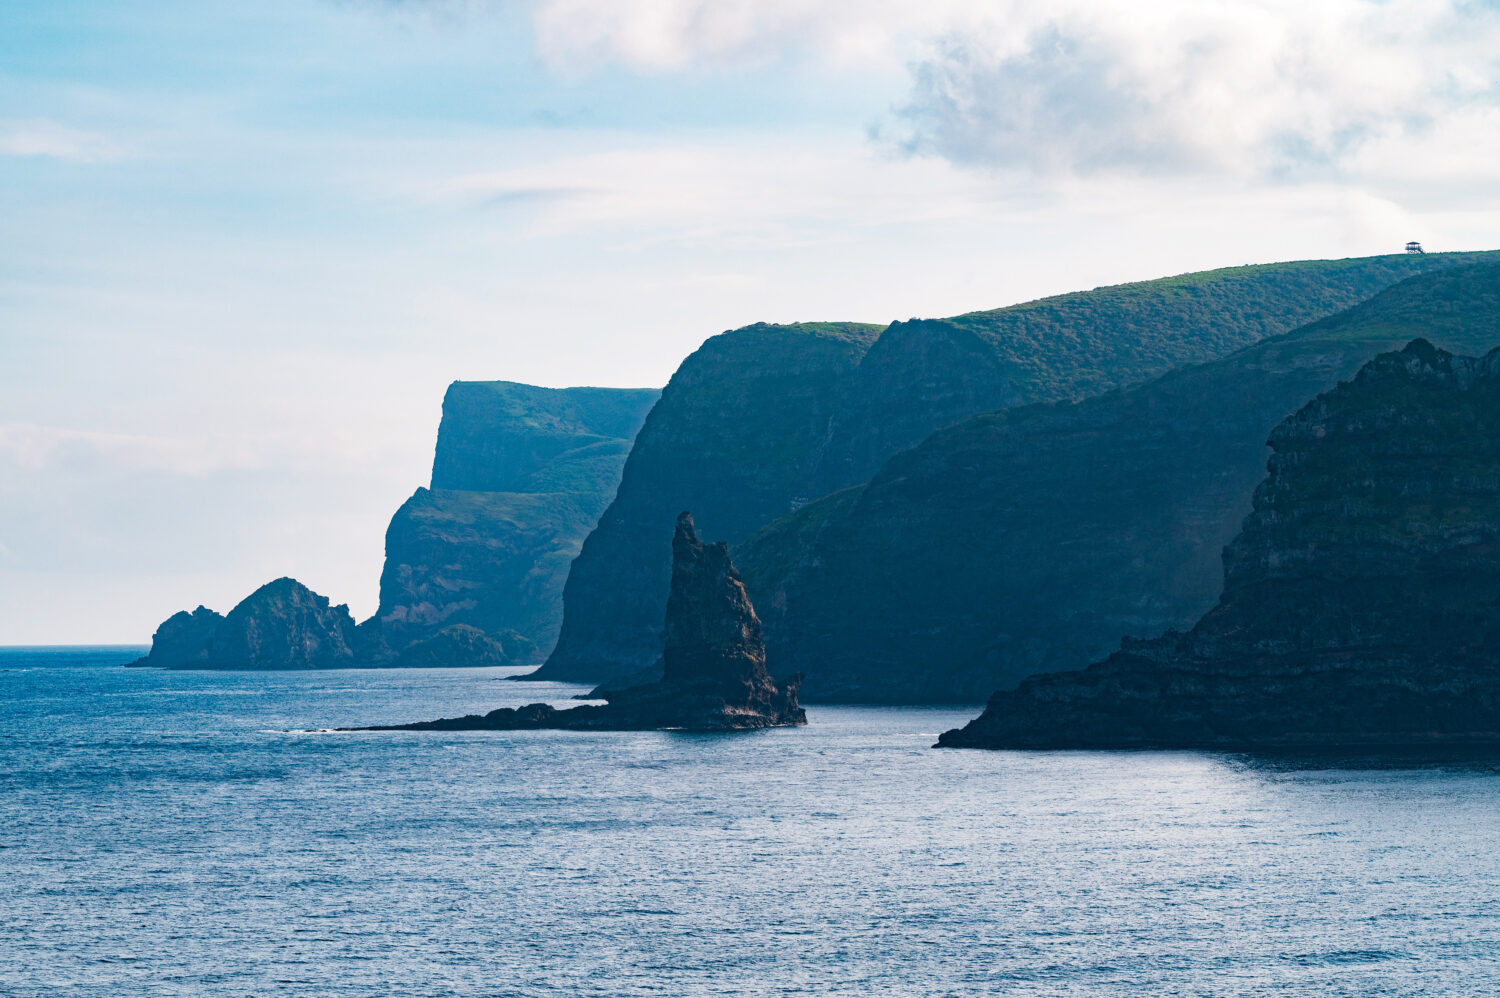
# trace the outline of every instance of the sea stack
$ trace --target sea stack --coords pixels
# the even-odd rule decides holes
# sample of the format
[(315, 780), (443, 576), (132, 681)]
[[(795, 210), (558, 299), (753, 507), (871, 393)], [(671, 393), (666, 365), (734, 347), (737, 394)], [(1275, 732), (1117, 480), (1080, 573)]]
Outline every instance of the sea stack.
[(691, 515), (685, 511), (678, 517), (672, 544), (672, 575), (663, 635), (663, 680), (604, 694), (607, 703), (560, 710), (545, 704), (499, 709), (486, 714), (366, 730), (494, 730), (551, 729), (723, 731), (806, 724), (805, 712), (796, 701), (800, 676), (778, 683), (767, 673), (761, 625), (724, 543), (704, 544), (697, 535)]
[(1225, 579), (1221, 601), (1188, 632), (1124, 643), (1121, 650), (1085, 670), (1034, 676), (992, 698), (983, 714), (964, 728), (943, 733), (940, 746), (994, 748), (1418, 749), (1500, 744), (1500, 349), (1480, 358), (1455, 356), (1416, 339), (1403, 350), (1374, 358), (1354, 379), (1316, 398), (1273, 430), (1268, 476), (1254, 493), (1253, 511), (1224, 553)]

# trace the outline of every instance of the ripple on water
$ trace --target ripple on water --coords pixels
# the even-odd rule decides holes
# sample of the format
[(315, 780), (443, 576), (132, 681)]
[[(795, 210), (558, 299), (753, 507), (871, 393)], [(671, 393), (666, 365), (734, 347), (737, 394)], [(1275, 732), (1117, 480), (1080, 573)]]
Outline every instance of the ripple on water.
[(0, 995), (632, 996), (645, 995), (1439, 995), (1493, 992), (1500, 983), (1500, 871), (1492, 848), (1500, 828), (1500, 782), (1492, 766), (1436, 762), (1412, 770), (1350, 761), (1301, 763), (1175, 753), (984, 753), (927, 750), (936, 733), (968, 719), (971, 709), (812, 708), (810, 727), (711, 739), (652, 733), (328, 733), (333, 726), (387, 723), (572, 696), (580, 687), (494, 681), (503, 671), (346, 671), (335, 674), (171, 673), (115, 667), (138, 652), (78, 661), (0, 671)]

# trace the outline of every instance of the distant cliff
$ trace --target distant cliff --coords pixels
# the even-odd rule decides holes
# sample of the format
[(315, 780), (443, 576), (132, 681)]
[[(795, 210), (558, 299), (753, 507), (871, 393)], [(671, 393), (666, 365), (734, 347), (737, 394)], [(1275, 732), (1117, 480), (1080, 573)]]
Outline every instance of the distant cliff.
[(943, 734), (941, 745), (963, 747), (1174, 747), (1289, 748), (1500, 743), (1500, 417), (1500, 348), (1481, 358), (1454, 356), (1420, 340), (1371, 362), (1351, 381), (1319, 397), (1275, 427), (1268, 475), (1255, 492), (1253, 510), (1224, 554), (1224, 587), (1219, 603), (1188, 632), (1126, 643), (1121, 650), (1086, 670), (1034, 677), (993, 697), (983, 715), (965, 728)]
[(397, 511), (388, 530), (375, 627), (393, 653), (455, 625), (466, 625), (504, 641), (521, 662), (535, 662), (552, 647), (561, 620), (562, 585), (583, 540), (613, 496), (631, 441), (659, 392), (652, 389), (546, 388), (503, 382), (455, 382), (444, 400), (430, 489), (420, 489)]
[(1124, 635), (1148, 635), (1188, 626), (1214, 604), (1220, 586), (1219, 557), (1249, 509), (1249, 497), (1265, 466), (1265, 429), (1378, 354), (1419, 335), (1463, 352), (1483, 352), (1500, 343), (1500, 265), (1483, 263), (1411, 278), (1351, 310), (1209, 363), (1183, 368), (1139, 386), (1070, 404), (1026, 407), (972, 418), (891, 459), (867, 486), (836, 494), (769, 527), (735, 553), (765, 623), (771, 669), (806, 673), (805, 696), (827, 700), (906, 702), (976, 701), (1033, 673), (1078, 668), (1109, 653)]
[[(635, 441), (617, 495), (584, 545), (567, 581), (564, 620), (557, 647), (538, 676), (566, 680), (607, 680), (647, 669), (657, 656), (670, 567), (664, 553), (676, 511), (690, 507), (708, 532), (738, 546), (768, 524), (830, 493), (863, 483), (894, 454), (973, 414), (1038, 402), (1071, 399), (1152, 378), (1178, 365), (1211, 360), (1350, 306), (1413, 273), (1454, 265), (1468, 257), (1429, 255), (1295, 263), (1230, 269), (1089, 291), (949, 319), (902, 322), (885, 327), (830, 323), (748, 327), (714, 337), (683, 362)], [(762, 592), (746, 563), (751, 592), (770, 620), (788, 596), (774, 585)], [(903, 679), (886, 692), (865, 690), (870, 697), (906, 699), (914, 687)], [(975, 698), (994, 685), (983, 667), (963, 695)], [(811, 689), (818, 689), (818, 664), (806, 658), (787, 664), (808, 671)], [(952, 686), (917, 694), (923, 698), (953, 696)], [(800, 564), (800, 555), (782, 553), (766, 560)], [(921, 639), (921, 626), (899, 648)], [(826, 517), (821, 503), (806, 516)]]

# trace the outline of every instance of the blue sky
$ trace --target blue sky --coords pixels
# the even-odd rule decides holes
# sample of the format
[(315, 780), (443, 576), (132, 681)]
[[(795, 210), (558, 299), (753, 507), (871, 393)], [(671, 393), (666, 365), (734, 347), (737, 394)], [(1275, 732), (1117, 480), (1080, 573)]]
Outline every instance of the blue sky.
[(946, 315), (1084, 287), (1236, 263), (1389, 252), (1413, 237), (1447, 250), (1500, 247), (1494, 162), (1500, 161), (1500, 15), (1492, 2), (1231, 0), (1122, 5), (1093, 0), (866, 0), (265, 0), (252, 4), (194, 0), (15, 0), (0, 7), (0, 607), (0, 643), (143, 641), (167, 613), (202, 602), (223, 611), (267, 578), (290, 573), (365, 616), (374, 608), (384, 526), (394, 508), (427, 477), (443, 388), (452, 380), (500, 378), (543, 384), (659, 385), (707, 335), (753, 321)]

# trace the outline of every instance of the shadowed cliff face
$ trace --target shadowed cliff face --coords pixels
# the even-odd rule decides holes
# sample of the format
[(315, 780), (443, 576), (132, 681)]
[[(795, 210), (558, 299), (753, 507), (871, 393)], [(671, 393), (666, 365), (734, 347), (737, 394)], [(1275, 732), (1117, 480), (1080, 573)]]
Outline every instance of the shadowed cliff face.
[[(564, 680), (607, 680), (645, 670), (659, 655), (661, 609), (667, 597), (670, 568), (665, 552), (676, 510), (692, 508), (707, 531), (737, 547), (771, 523), (831, 492), (864, 483), (890, 456), (975, 413), (1029, 403), (1069, 399), (1144, 380), (1184, 363), (1209, 360), (1355, 304), (1408, 275), (1470, 258), (1432, 255), (1298, 263), (1218, 271), (1085, 292), (946, 319), (894, 323), (886, 328), (841, 324), (748, 327), (713, 338), (682, 364), (635, 442), (617, 496), (583, 546), (566, 583), (564, 620), (557, 647), (538, 677)], [(751, 593), (774, 620), (787, 595), (750, 577)], [(976, 699), (995, 685), (981, 666), (962, 696)], [(904, 678), (871, 698), (907, 699), (914, 686)], [(1285, 407), (1256, 424), (1250, 446), (1258, 449), (1264, 426), (1285, 413)], [(805, 656), (787, 666), (806, 670), (815, 685), (820, 666)], [(924, 698), (954, 696), (953, 686)]]
[(1186, 634), (1171, 632), (1157, 640), (1127, 642), (1120, 651), (1086, 670), (1034, 677), (993, 697), (984, 714), (962, 730), (945, 733), (941, 744), (962, 747), (1323, 747), (1500, 743), (1500, 452), (1500, 349), (1480, 358), (1456, 357), (1421, 340), (1369, 363), (1353, 380), (1318, 398), (1275, 427), (1268, 475), (1255, 492), (1253, 511), (1224, 555), (1225, 577), (1221, 601)]
[(764, 622), (771, 668), (806, 673), (806, 696), (835, 701), (977, 702), (1033, 673), (1079, 668), (1109, 653), (1122, 637), (1187, 627), (1215, 604), (1222, 578), (1219, 555), (1239, 529), (1266, 461), (1265, 430), (1376, 355), (1419, 335), (1472, 354), (1500, 345), (1500, 266), (1484, 263), (1414, 278), (1347, 312), (1210, 363), (1182, 369), (1137, 387), (1071, 404), (1029, 407), (972, 418), (891, 459), (867, 486), (836, 494), (773, 525), (734, 552)]
[[(561, 597), (570, 563), (612, 496), (634, 434), (659, 393), (655, 390), (575, 388), (550, 389), (504, 382), (456, 382), (445, 397), (430, 489), (419, 489), (394, 516), (388, 530), (376, 628), (394, 653), (454, 626), (474, 627), (524, 654), (518, 661), (530, 664), (552, 647), (562, 617)], [(425, 659), (439, 646), (458, 653), (462, 646), (449, 642), (426, 646)], [(488, 649), (473, 660), (478, 665), (492, 659)]]
[(665, 728), (699, 731), (723, 731), (806, 724), (805, 713), (797, 703), (797, 678), (778, 684), (767, 672), (759, 621), (722, 542), (706, 546), (698, 539), (692, 518), (686, 511), (678, 517), (672, 544), (672, 578), (664, 629), (665, 676), (662, 680), (605, 694), (609, 703), (559, 710), (545, 704), (499, 709), (488, 713), (374, 730), (527, 730), (531, 729), (634, 730)]

